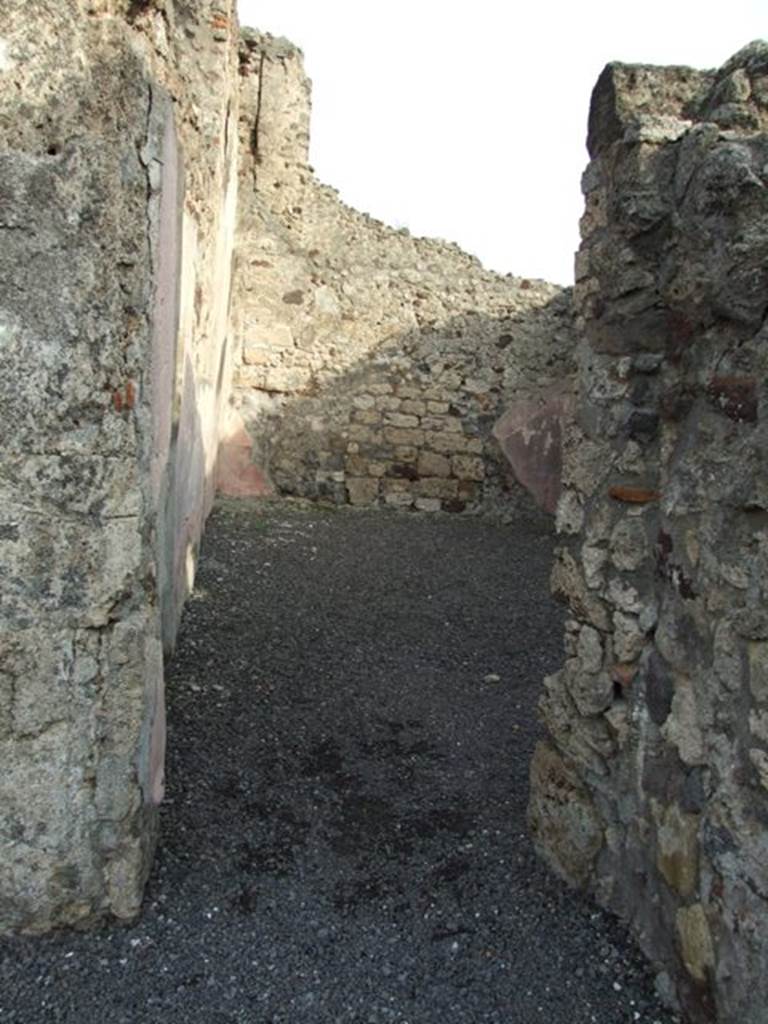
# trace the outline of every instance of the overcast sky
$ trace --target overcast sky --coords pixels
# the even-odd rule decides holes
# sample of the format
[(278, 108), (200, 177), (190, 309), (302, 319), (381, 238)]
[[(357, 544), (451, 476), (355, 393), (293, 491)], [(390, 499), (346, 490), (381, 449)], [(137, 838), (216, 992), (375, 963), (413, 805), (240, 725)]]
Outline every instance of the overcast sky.
[(664, 0), (553, 2), (494, 0), (386, 0), (239, 0), (241, 23), (288, 38), (301, 47), (313, 86), (311, 161), (320, 179), (338, 188), (344, 201), (395, 226), (455, 241), (495, 270), (570, 284), (581, 209), (580, 176), (587, 159), (584, 143), (590, 91), (601, 69), (610, 60), (716, 67), (753, 38), (768, 38), (768, 0)]

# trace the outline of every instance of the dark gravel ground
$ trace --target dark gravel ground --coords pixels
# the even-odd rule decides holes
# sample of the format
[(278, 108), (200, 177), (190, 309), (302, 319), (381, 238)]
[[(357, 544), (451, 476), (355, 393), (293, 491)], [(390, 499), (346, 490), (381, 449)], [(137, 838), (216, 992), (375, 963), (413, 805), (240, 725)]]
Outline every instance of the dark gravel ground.
[(561, 612), (547, 597), (552, 540), (542, 531), (457, 518), (318, 511), (298, 507), (231, 503), (217, 507), (207, 532), (196, 592), (187, 609), (169, 681), (169, 793), (157, 862), (149, 885), (144, 916), (135, 927), (0, 943), (0, 1024), (163, 1022), (167, 1024), (336, 1024), (475, 1024), (673, 1024), (675, 1019), (657, 1003), (651, 977), (616, 923), (558, 883), (535, 858), (525, 831), (527, 767), (538, 729), (534, 711), (541, 678), (560, 661)]

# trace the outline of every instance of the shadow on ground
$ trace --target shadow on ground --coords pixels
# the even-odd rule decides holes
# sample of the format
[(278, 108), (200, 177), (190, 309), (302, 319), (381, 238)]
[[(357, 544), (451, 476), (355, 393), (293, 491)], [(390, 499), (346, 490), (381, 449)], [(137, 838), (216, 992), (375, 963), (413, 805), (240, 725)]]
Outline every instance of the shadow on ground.
[(536, 527), (514, 528), (466, 518), (308, 509), (289, 505), (224, 503), (216, 509), (206, 537), (196, 593), (188, 605), (169, 679), (169, 788), (161, 846), (141, 922), (133, 928), (0, 945), (0, 1022), (122, 1022), (290, 1024), (429, 1024), (449, 1020), (454, 1024), (672, 1024), (654, 997), (652, 981), (615, 924), (551, 878), (533, 855), (525, 830), (527, 767), (538, 730), (534, 710), (541, 678), (561, 661), (561, 612), (547, 597), (552, 538)]

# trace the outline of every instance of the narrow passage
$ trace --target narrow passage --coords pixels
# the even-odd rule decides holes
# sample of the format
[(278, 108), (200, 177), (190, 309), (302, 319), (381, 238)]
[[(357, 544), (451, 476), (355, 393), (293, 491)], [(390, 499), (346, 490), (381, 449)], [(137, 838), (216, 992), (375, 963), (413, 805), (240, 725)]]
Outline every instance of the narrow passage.
[(1, 945), (0, 982), (7, 1004), (0, 995), (0, 1024), (39, 1021), (188, 1024), (390, 1024), (672, 1024), (674, 1018), (657, 1003), (651, 977), (615, 923), (551, 877), (532, 852), (525, 825), (528, 762), (539, 730), (534, 711), (542, 677), (561, 661), (562, 614), (547, 595), (552, 539), (540, 529), (453, 518), (228, 503), (218, 506), (208, 526), (195, 596), (188, 605), (169, 679), (169, 788), (161, 844), (142, 919), (133, 929)]

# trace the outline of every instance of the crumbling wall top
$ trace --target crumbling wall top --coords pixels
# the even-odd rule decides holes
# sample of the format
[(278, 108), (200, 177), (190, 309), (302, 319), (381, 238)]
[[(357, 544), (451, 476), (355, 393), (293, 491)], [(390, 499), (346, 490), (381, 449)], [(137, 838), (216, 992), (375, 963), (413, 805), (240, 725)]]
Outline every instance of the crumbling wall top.
[(297, 59), (303, 62), (304, 56), (303, 51), (295, 44), (286, 38), (262, 32), (256, 29), (248, 27), (243, 27), (240, 32), (241, 48), (241, 62), (247, 57), (248, 53), (256, 53), (268, 60), (280, 60)]
[(676, 121), (678, 136), (691, 122), (710, 121), (722, 129), (759, 130), (768, 123), (768, 42), (757, 40), (744, 47), (718, 70), (700, 70), (684, 66), (659, 66), (613, 62), (605, 67), (594, 88), (590, 106), (587, 145), (590, 156), (594, 158), (614, 142), (633, 138), (637, 141), (662, 141), (674, 133)]

